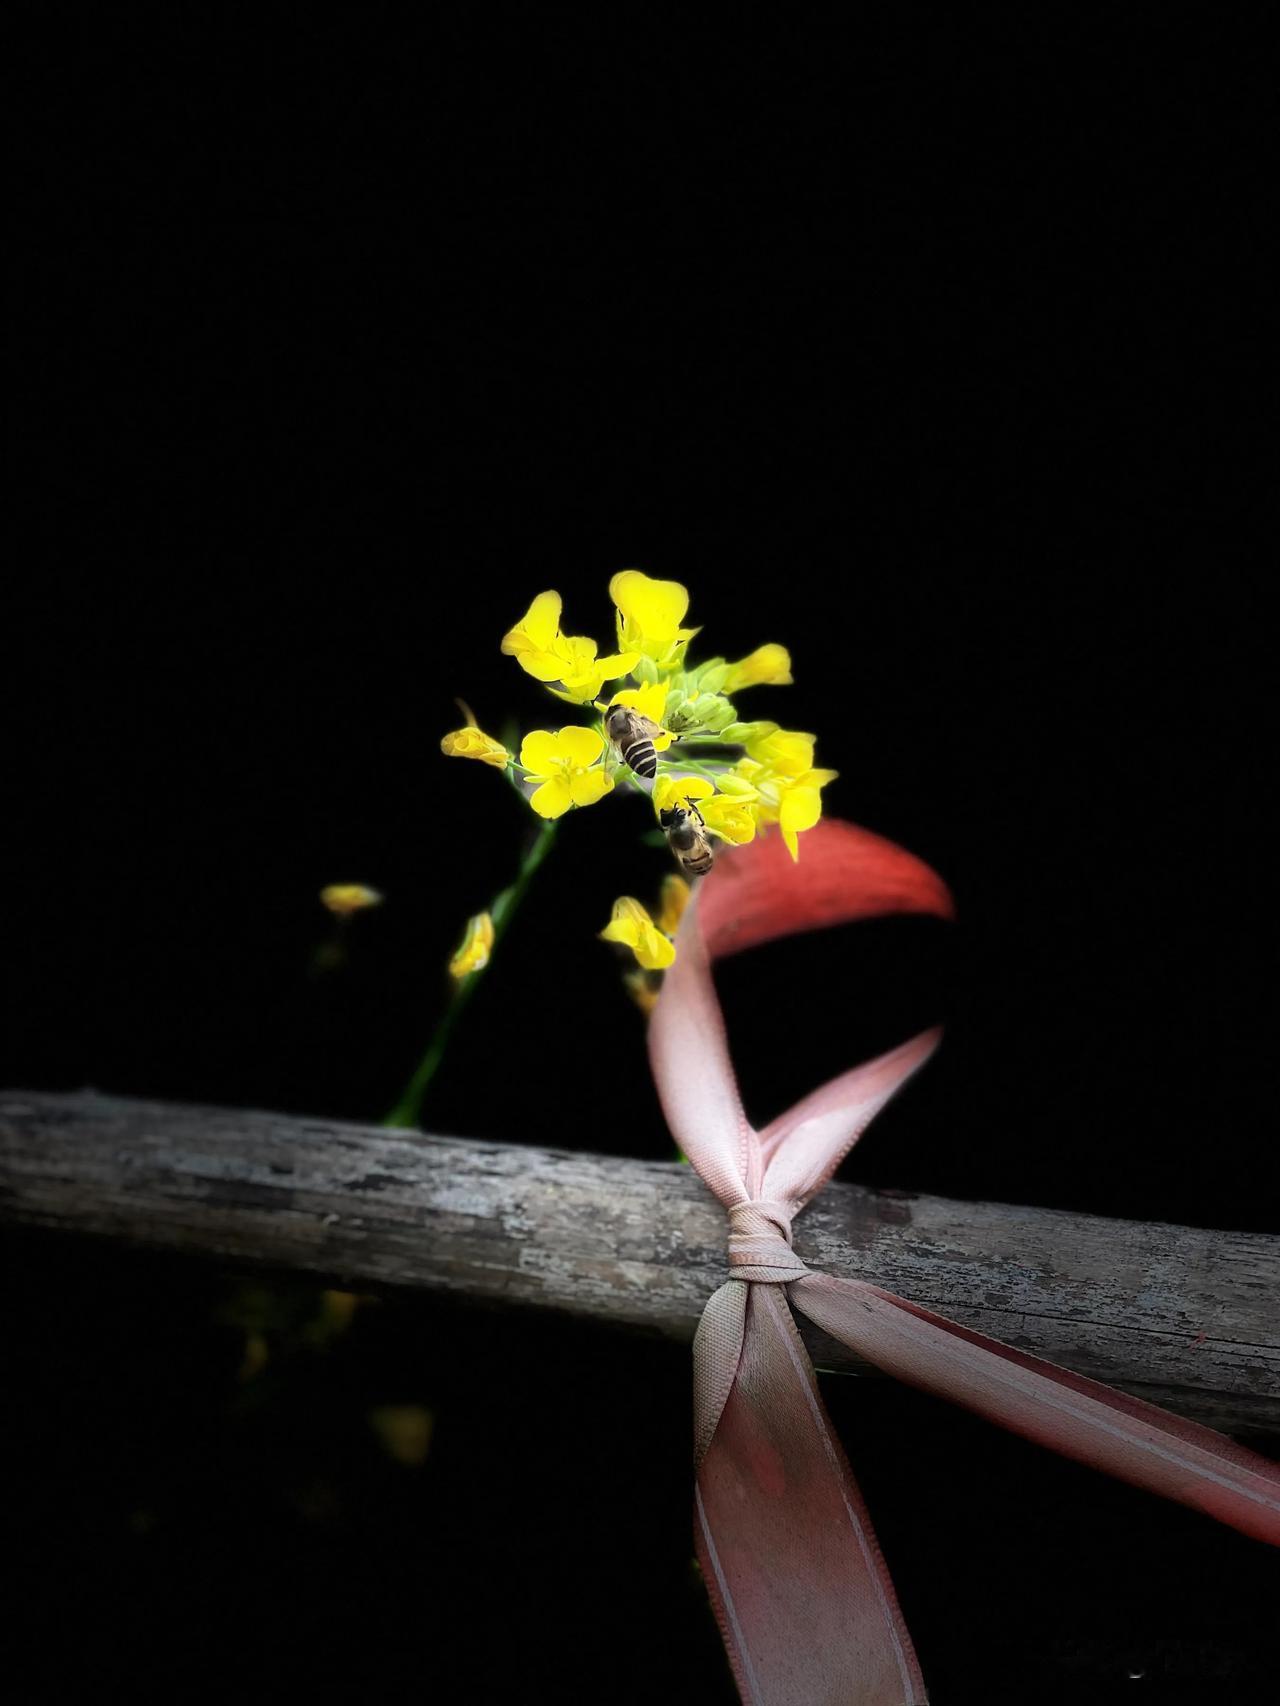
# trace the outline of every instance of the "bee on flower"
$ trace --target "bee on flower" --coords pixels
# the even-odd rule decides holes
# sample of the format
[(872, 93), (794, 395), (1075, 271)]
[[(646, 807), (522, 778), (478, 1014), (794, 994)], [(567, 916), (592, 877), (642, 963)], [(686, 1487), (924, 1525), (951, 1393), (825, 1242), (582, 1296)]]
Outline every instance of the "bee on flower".
[[(443, 736), (442, 753), (503, 771), (548, 836), (562, 818), (608, 799), (646, 792), (679, 870), (682, 889), (711, 870), (717, 849), (732, 850), (777, 827), (793, 859), (800, 857), (800, 838), (822, 815), (822, 790), (837, 773), (816, 767), (814, 736), (784, 729), (774, 722), (741, 720), (735, 695), (793, 682), (791, 654), (781, 643), (766, 642), (739, 659), (690, 660), (689, 648), (703, 630), (688, 623), (690, 599), (687, 587), (627, 568), (610, 579), (616, 649), (607, 652), (592, 637), (563, 631), (563, 599), (554, 589), (540, 592), (502, 637), (499, 649), (558, 701), (578, 708), (579, 721), (529, 732), (519, 742), (499, 740), (482, 729), (465, 705), (466, 725)], [(603, 935), (630, 948), (636, 958), (636, 999), (647, 999), (674, 954), (675, 927), (652, 919), (639, 902), (623, 897)], [(492, 945), (470, 933), (456, 957), (455, 978), (483, 966)]]

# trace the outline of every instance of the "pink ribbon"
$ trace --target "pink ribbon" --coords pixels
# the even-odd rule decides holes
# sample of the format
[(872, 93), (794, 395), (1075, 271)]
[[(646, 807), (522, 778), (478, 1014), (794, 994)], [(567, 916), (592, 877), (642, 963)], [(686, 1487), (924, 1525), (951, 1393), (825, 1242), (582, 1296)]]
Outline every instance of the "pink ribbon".
[(939, 1033), (929, 1032), (817, 1089), (761, 1131), (751, 1128), (742, 1107), (710, 966), (721, 957), (793, 932), (899, 912), (952, 916), (952, 900), (940, 878), (915, 856), (854, 825), (826, 820), (804, 835), (800, 862), (793, 865), (779, 836), (765, 837), (718, 863), (688, 905), (649, 1030), (651, 1065), (670, 1129), (699, 1174), (729, 1213), (729, 1277), (706, 1305), (695, 1340), (696, 1548), (741, 1695), (754, 1706), (908, 1706), (926, 1699), (921, 1673), (862, 1499), (824, 1406), (789, 1304), (884, 1372), (955, 1401), (1055, 1450), (1212, 1515), (1246, 1533), (1280, 1544), (1280, 1470), (1227, 1437), (957, 1325), (869, 1283), (810, 1272), (791, 1247), (792, 1218), (821, 1190), (874, 1115), (932, 1052)]

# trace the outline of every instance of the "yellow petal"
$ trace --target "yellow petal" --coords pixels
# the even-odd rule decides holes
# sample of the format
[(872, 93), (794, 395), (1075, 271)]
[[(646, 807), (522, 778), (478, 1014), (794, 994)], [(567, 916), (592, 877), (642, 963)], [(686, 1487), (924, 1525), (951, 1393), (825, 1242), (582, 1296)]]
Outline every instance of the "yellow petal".
[(633, 946), (643, 925), (651, 922), (645, 908), (632, 897), (625, 896), (617, 898), (613, 905), (610, 922), (600, 933), (601, 939), (620, 943), (629, 946)]
[(652, 579), (638, 570), (627, 570), (612, 576), (609, 594), (630, 628), (634, 628), (646, 643), (669, 643), (675, 639), (689, 604), (688, 590), (679, 583)]
[(563, 759), (575, 766), (589, 766), (599, 761), (604, 749), (604, 739), (597, 730), (579, 725), (568, 725), (560, 729), (557, 737)]
[(707, 829), (736, 845), (744, 845), (754, 838), (756, 831), (756, 821), (751, 808), (740, 800), (718, 795), (701, 808)]
[(819, 821), (822, 811), (821, 795), (816, 787), (798, 785), (788, 790), (783, 797), (779, 808), (779, 820), (784, 832), (791, 830), (802, 832), (811, 828)]
[(646, 683), (634, 689), (627, 689), (614, 694), (610, 704), (626, 706), (660, 726), (664, 715), (669, 689), (667, 682), (657, 681), (652, 683)]
[(320, 900), (327, 909), (337, 916), (348, 916), (358, 911), (377, 906), (382, 903), (383, 897), (378, 891), (361, 884), (333, 884), (321, 889)]
[(674, 946), (655, 926), (646, 909), (632, 897), (624, 896), (615, 901), (611, 921), (600, 934), (602, 939), (620, 943), (631, 948), (641, 966), (650, 970), (660, 970), (671, 964), (676, 956)]
[(635, 666), (639, 659), (639, 653), (635, 651), (625, 651), (596, 659), (595, 667), (603, 679), (615, 679), (629, 673)]
[(562, 661), (564, 679), (572, 678), (598, 667), (596, 663), (597, 643), (591, 638), (584, 636), (566, 636), (560, 635), (551, 649)]
[(534, 730), (524, 737), (520, 752), (520, 763), (535, 776), (548, 776), (557, 772), (567, 760), (558, 737), (549, 731)]
[(634, 946), (639, 934), (639, 926), (633, 921), (626, 919), (614, 919), (599, 933), (600, 939), (613, 942), (630, 947)]
[(551, 683), (562, 679), (565, 667), (564, 661), (555, 652), (532, 649), (527, 649), (517, 654), (517, 661), (523, 669), (535, 679), (543, 683)]
[(775, 728), (772, 732), (747, 740), (747, 751), (751, 757), (783, 776), (797, 777), (812, 768), (815, 742), (815, 737), (809, 734)]
[(597, 672), (563, 682), (547, 684), (554, 696), (571, 705), (582, 706), (592, 704), (599, 699), (603, 685), (603, 679)]
[(512, 757), (501, 743), (472, 724), (463, 729), (448, 733), (441, 739), (441, 749), (445, 755), (475, 759), (499, 768), (506, 768)]
[(761, 646), (746, 657), (730, 665), (728, 673), (720, 691), (730, 695), (741, 689), (760, 684), (788, 685), (793, 682), (790, 654), (785, 647), (772, 643)]
[(584, 807), (596, 802), (614, 788), (614, 778), (600, 767), (588, 770), (577, 770), (569, 776), (569, 785), (573, 804), (578, 807)]
[(560, 596), (556, 591), (546, 591), (536, 596), (525, 615), (504, 637), (500, 645), (503, 654), (519, 656), (523, 651), (548, 651), (558, 634), (562, 603)]
[(708, 799), (715, 791), (714, 784), (707, 778), (696, 776), (674, 776), (665, 772), (656, 779), (652, 793), (655, 810), (660, 812), (669, 809), (675, 802)]
[(646, 970), (662, 970), (672, 964), (676, 956), (675, 945), (652, 925), (641, 928), (638, 940), (633, 949), (639, 964)]
[(532, 795), (529, 802), (533, 810), (542, 818), (557, 818), (569, 810), (573, 802), (568, 778), (562, 772), (541, 784)]
[(783, 828), (781, 832), (793, 862), (798, 862), (799, 854), (797, 835), (794, 828)]

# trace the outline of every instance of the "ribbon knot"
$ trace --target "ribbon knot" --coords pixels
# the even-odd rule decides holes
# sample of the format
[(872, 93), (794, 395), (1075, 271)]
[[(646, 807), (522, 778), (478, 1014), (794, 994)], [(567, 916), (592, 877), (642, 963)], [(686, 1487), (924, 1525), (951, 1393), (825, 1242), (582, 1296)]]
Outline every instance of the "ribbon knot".
[(756, 1282), (784, 1284), (809, 1272), (806, 1265), (791, 1247), (791, 1224), (793, 1209), (786, 1203), (761, 1199), (731, 1204), (728, 1208), (729, 1228), (728, 1257), (732, 1278)]
[[(780, 835), (762, 837), (717, 864), (690, 899), (648, 1033), (654, 1075), (672, 1133), (729, 1217), (729, 1279), (708, 1300), (694, 1344), (697, 1553), (744, 1703), (754, 1706), (923, 1706), (926, 1690), (871, 1523), (821, 1397), (792, 1309), (890, 1375), (957, 1402), (1020, 1434), (1274, 1543), (1280, 1542), (1280, 1472), (1264, 1459), (1220, 1434), (980, 1334), (868, 1282), (808, 1271), (791, 1247), (791, 1219), (821, 1190), (877, 1111), (930, 1055), (938, 1036), (928, 1032), (820, 1087), (759, 1131), (747, 1122), (711, 969), (715, 959), (795, 932), (898, 912), (953, 913), (946, 886), (920, 861), (865, 831), (827, 819), (806, 832), (803, 862), (794, 864)], [(778, 1027), (785, 1035), (790, 998), (778, 991)]]

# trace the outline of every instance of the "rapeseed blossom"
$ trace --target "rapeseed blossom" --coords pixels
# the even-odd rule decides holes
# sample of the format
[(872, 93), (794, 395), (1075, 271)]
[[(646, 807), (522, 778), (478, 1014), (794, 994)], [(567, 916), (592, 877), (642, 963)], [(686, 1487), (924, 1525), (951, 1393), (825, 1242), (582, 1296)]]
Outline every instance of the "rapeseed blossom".
[[(815, 738), (768, 721), (742, 721), (733, 697), (761, 686), (786, 686), (793, 681), (791, 653), (781, 644), (767, 641), (737, 661), (718, 657), (691, 664), (687, 650), (702, 629), (687, 624), (691, 598), (686, 587), (630, 569), (615, 574), (609, 583), (617, 650), (603, 654), (594, 638), (562, 632), (562, 597), (554, 590), (541, 591), (501, 639), (501, 650), (560, 701), (579, 707), (584, 721), (525, 734), (517, 754), (478, 726), (468, 710), (466, 726), (443, 736), (444, 755), (474, 759), (506, 774), (534, 814), (548, 823), (613, 796), (647, 792), (660, 827), (670, 829), (677, 807), (725, 854), (776, 827), (794, 860), (800, 857), (800, 838), (822, 815), (822, 790), (837, 774), (815, 764)], [(673, 873), (664, 887), (656, 920), (629, 895), (619, 898), (603, 937), (630, 949), (636, 962), (631, 991), (642, 1005), (650, 1004), (658, 973), (675, 958), (674, 938), (689, 886)], [(648, 773), (634, 772), (605, 734), (605, 716), (616, 705), (633, 711), (647, 737), (629, 751)], [(457, 977), (484, 966), (492, 947), (492, 919), (487, 947), (476, 918), (450, 969)]]
[(658, 929), (648, 911), (635, 899), (625, 896), (615, 901), (610, 922), (600, 933), (601, 939), (618, 943), (631, 948), (640, 967), (650, 971), (662, 970), (674, 961), (675, 949), (672, 940)]

